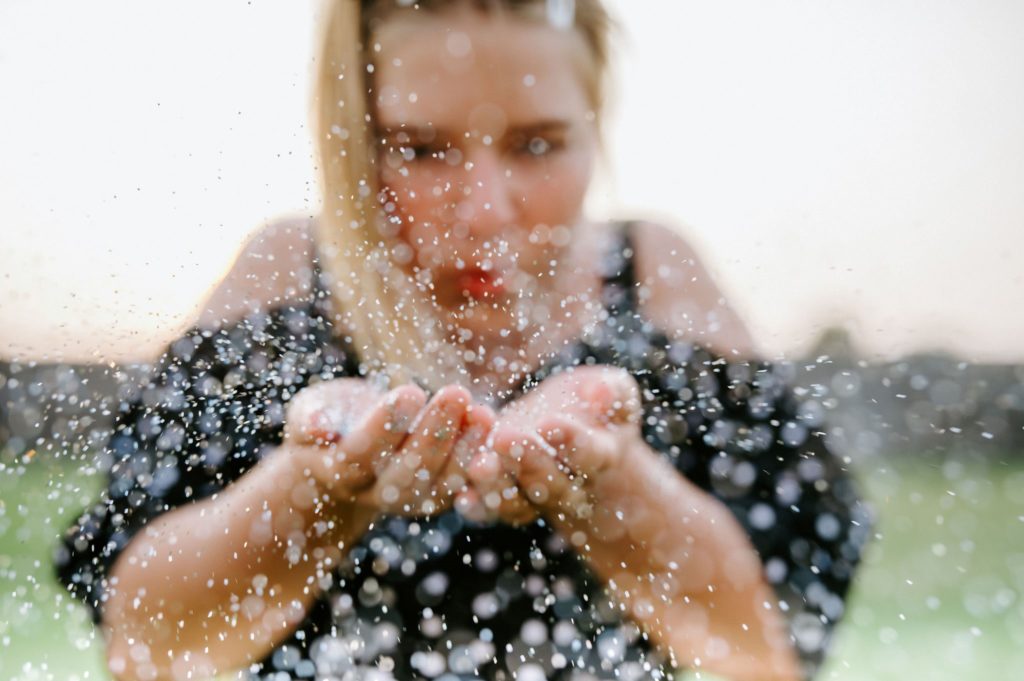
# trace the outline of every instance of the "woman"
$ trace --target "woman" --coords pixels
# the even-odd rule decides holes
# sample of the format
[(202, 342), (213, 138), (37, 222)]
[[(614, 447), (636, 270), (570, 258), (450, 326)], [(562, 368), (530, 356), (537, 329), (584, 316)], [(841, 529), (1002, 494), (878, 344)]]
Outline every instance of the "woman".
[(122, 678), (196, 678), (238, 667), (268, 678), (662, 678), (675, 665), (738, 679), (796, 679), (813, 673), (837, 618), (867, 531), (867, 518), (841, 466), (821, 445), (817, 405), (799, 405), (773, 367), (748, 361), (751, 344), (683, 242), (654, 224), (604, 225), (585, 221), (581, 208), (596, 153), (608, 20), (598, 1), (544, 2), (525, 0), (406, 2), (329, 2), (319, 69), (318, 121), (325, 210), (313, 227), (279, 226), (250, 247), (212, 299), (201, 325), (171, 346), (155, 379), (136, 401), (125, 404), (111, 447), (110, 486), (98, 505), (71, 529), (58, 561), (63, 579), (106, 627), (111, 672)]

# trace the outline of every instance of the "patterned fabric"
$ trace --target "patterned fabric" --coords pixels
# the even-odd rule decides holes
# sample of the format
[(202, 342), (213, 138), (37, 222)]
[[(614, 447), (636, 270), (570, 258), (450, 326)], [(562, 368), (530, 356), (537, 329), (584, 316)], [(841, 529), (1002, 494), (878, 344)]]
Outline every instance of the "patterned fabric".
[[(582, 560), (542, 520), (525, 527), (473, 524), (452, 510), (430, 519), (382, 518), (322, 585), (325, 589), (298, 630), (251, 671), (254, 678), (380, 679), (407, 678), (625, 679), (664, 678), (670, 672), (634, 625), (621, 619)], [(671, 340), (639, 315), (629, 232), (625, 229), (606, 259), (604, 295), (606, 315), (596, 331), (550, 359), (507, 398), (512, 399), (551, 374), (579, 364), (607, 364), (626, 368), (643, 390), (643, 437), (687, 478), (726, 504), (749, 534), (788, 619), (809, 676), (815, 670), (844, 611), (844, 599), (870, 530), (870, 515), (843, 466), (823, 445), (825, 408), (816, 399), (798, 399), (783, 368), (762, 362), (730, 362), (694, 345)], [(173, 344), (139, 400), (124, 404), (111, 442), (109, 487), (69, 531), (55, 558), (61, 579), (100, 619), (105, 598), (108, 570), (134, 534), (155, 516), (218, 491), (238, 478), (282, 439), (285, 402), (310, 382), (359, 374), (355, 356), (339, 343), (330, 325), (322, 285), (307, 304), (274, 309), (215, 332), (194, 330)]]

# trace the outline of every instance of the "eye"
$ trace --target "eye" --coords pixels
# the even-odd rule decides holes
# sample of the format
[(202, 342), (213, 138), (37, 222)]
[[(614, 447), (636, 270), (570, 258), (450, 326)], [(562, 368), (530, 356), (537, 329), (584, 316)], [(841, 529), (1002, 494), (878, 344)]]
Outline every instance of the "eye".
[(529, 141), (528, 146), (529, 153), (536, 156), (540, 156), (548, 153), (551, 149), (551, 145), (548, 140), (538, 137), (534, 137)]
[(383, 140), (380, 144), (380, 148), (391, 164), (402, 164), (416, 162), (430, 162), (446, 160), (453, 150), (442, 144), (432, 143), (415, 143), (408, 141), (401, 141)]
[(562, 149), (564, 145), (560, 140), (538, 136), (534, 136), (525, 139), (517, 145), (516, 151), (524, 156), (536, 158), (544, 157)]
[(431, 158), (437, 158), (439, 150), (429, 145), (424, 144), (418, 145), (407, 144), (399, 147), (398, 150), (405, 161), (421, 160)]

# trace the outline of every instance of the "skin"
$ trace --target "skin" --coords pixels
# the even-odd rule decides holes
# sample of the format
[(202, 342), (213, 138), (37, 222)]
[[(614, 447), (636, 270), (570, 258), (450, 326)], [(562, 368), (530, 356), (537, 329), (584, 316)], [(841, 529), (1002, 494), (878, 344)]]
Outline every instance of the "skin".
[[(524, 290), (540, 305), (571, 292), (580, 301), (596, 300), (597, 273), (587, 268), (586, 230), (595, 230), (582, 219), (582, 200), (591, 175), (598, 140), (579, 67), (582, 45), (551, 26), (496, 20), (465, 10), (436, 17), (407, 15), (391, 20), (377, 35), (382, 57), (378, 59), (376, 113), (382, 136), (385, 193), (403, 220), (402, 237), (415, 255), (410, 269), (427, 268), (436, 274), (436, 299), (447, 312), (452, 330), (470, 330), (473, 338), (497, 342), (501, 330), (526, 349), (526, 365), (539, 354), (532, 338), (550, 344), (560, 339), (546, 324), (516, 324), (515, 307)], [(738, 679), (797, 678), (796, 661), (756, 554), (739, 525), (720, 503), (685, 480), (642, 440), (639, 427), (639, 396), (635, 382), (625, 370), (587, 367), (548, 380), (500, 413), (483, 449), (468, 464), (469, 487), (458, 495), (463, 513), (518, 523), (543, 515), (568, 538), (674, 660)], [(502, 276), (525, 285), (468, 302), (460, 295), (457, 262), (478, 266), (489, 258)], [(573, 237), (564, 244), (536, 239), (538, 225), (564, 227)], [(593, 320), (582, 304), (560, 329)], [(492, 365), (477, 373), (500, 385), (501, 368)], [(664, 301), (669, 287), (652, 282), (652, 296)], [(640, 521), (618, 520), (615, 511), (630, 510)], [(466, 314), (484, 308), (487, 315)], [(666, 270), (679, 276), (680, 266)]]
[[(264, 655), (300, 623), (319, 591), (318, 580), (330, 572), (380, 512), (415, 514), (444, 511), (452, 502), (452, 491), (462, 486), (455, 462), (480, 446), (493, 425), (493, 414), (485, 407), (472, 408), (466, 388), (447, 386), (428, 400), (422, 389), (408, 384), (382, 395), (361, 380), (342, 379), (306, 388), (288, 406), (284, 442), (224, 492), (159, 516), (131, 541), (113, 567), (104, 621), (108, 634), (108, 666), (114, 677), (128, 679), (203, 678), (244, 665)], [(339, 438), (340, 422), (327, 420), (336, 407), (344, 411), (345, 437)]]
[(675, 663), (704, 670), (731, 679), (798, 679), (796, 660), (769, 586), (764, 582), (758, 557), (741, 527), (722, 504), (684, 478), (643, 441), (640, 432), (640, 400), (635, 380), (623, 369), (605, 367), (583, 367), (548, 379), (500, 415), (483, 451), (469, 465), (470, 490), (459, 498), (471, 514), (495, 515), (510, 523), (523, 523), (541, 515), (574, 546), (636, 622), (640, 623)]
[[(410, 272), (428, 269), (452, 339), (473, 350), (483, 344), (488, 355), (469, 369), (482, 384), (474, 391), (481, 396), (516, 379), (535, 358), (560, 342), (579, 335), (580, 325), (597, 310), (587, 306), (598, 283), (591, 268), (583, 266), (603, 237), (600, 229), (583, 223), (582, 206), (597, 154), (597, 130), (576, 62), (585, 59), (586, 49), (578, 35), (530, 22), (486, 19), (469, 10), (453, 10), (437, 18), (406, 12), (389, 19), (375, 36), (382, 49), (376, 62), (374, 100), (380, 137), (380, 168), (386, 198), (402, 221), (400, 239), (411, 248)], [(469, 298), (460, 285), (459, 275), (474, 268), (488, 270), (504, 285), (500, 294)], [(541, 310), (562, 312), (539, 326), (529, 317)], [(575, 294), (575, 298), (563, 312), (558, 302)], [(584, 230), (599, 238), (587, 241), (577, 238)]]
[[(581, 66), (587, 57), (580, 38), (537, 23), (483, 17), (466, 9), (435, 16), (398, 13), (379, 30), (373, 101), (381, 135), (382, 198), (401, 218), (400, 240), (410, 257), (399, 266), (429, 270), (452, 340), (488, 350), (472, 368), (472, 386), (446, 386), (430, 398), (413, 385), (382, 394), (358, 379), (340, 379), (303, 389), (288, 406), (284, 442), (237, 482), (216, 496), (157, 517), (127, 548), (113, 568), (113, 589), (104, 615), (111, 671), (119, 678), (184, 678), (216, 674), (260, 658), (293, 630), (319, 593), (318, 577), (329, 573), (379, 513), (430, 514), (455, 506), (468, 515), (522, 524), (543, 515), (586, 559), (632, 616), (677, 663), (735, 679), (797, 679), (796, 660), (753, 546), (725, 508), (677, 473), (640, 438), (638, 387), (626, 371), (592, 366), (550, 378), (497, 414), (478, 398), (531, 370), (545, 353), (574, 338), (596, 319), (600, 277), (593, 267), (606, 244), (607, 229), (585, 221), (581, 210), (598, 146)], [(669, 230), (644, 223), (637, 228), (637, 255), (644, 314), (667, 332), (739, 355), (752, 352), (749, 338), (685, 242)], [(207, 303), (200, 325), (219, 326), (247, 312), (299, 299), (310, 284), (296, 276), (308, 262), (308, 230), (300, 224), (267, 230), (253, 241)], [(504, 282), (495, 294), (468, 298), (461, 276), (465, 268), (486, 269)], [(677, 305), (679, 285), (687, 287), (686, 306)], [(546, 308), (540, 320), (524, 314)]]

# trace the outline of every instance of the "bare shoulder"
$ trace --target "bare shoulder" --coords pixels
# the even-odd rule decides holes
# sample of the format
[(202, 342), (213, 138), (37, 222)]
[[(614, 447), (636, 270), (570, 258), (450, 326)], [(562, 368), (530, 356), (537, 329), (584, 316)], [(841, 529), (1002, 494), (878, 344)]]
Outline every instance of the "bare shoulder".
[(637, 221), (633, 225), (637, 283), (641, 284), (640, 298), (643, 311), (648, 318), (672, 337), (704, 345), (728, 358), (752, 358), (757, 356), (756, 346), (742, 321), (730, 305), (702, 262), (695, 248), (675, 229), (655, 222)]
[(315, 220), (308, 218), (290, 218), (272, 222), (255, 231), (242, 248), (230, 268), (201, 307), (198, 324), (204, 328), (215, 328), (237, 321), (248, 314), (284, 304), (305, 300), (313, 287), (314, 228)]

